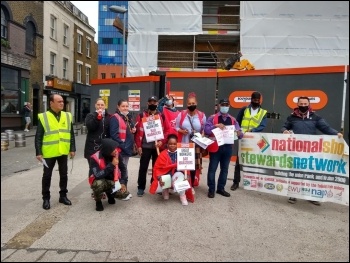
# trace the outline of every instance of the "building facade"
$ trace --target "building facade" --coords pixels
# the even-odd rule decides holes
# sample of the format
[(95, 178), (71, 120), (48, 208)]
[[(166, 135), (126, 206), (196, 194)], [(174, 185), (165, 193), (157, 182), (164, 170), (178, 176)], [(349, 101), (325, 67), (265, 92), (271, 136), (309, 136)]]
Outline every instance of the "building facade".
[[(181, 69), (186, 70), (206, 70), (222, 68), (224, 62), (234, 54), (238, 53), (240, 49), (240, 1), (203, 1), (202, 27), (203, 33), (199, 35), (159, 35), (158, 39), (157, 62), (158, 70), (162, 71), (177, 70)], [(99, 55), (98, 60), (99, 66), (98, 79), (121, 77), (122, 49), (123, 36), (121, 28), (126, 15), (126, 36), (128, 32), (128, 11), (123, 14), (117, 14), (108, 8), (113, 5), (128, 8), (128, 1), (99, 1), (99, 33), (98, 31)], [(125, 51), (125, 62), (127, 59), (127, 51)]]
[[(117, 78), (122, 77), (122, 67), (123, 35), (122, 30), (118, 30), (117, 26), (122, 27), (125, 14), (125, 27), (127, 31), (128, 19), (128, 12), (123, 14), (110, 11), (109, 7), (114, 6), (120, 6), (128, 9), (128, 1), (99, 1), (98, 7), (99, 11), (98, 34), (98, 49), (99, 53), (98, 58), (98, 78), (100, 79)], [(126, 53), (127, 55), (126, 46), (128, 45), (125, 45), (125, 68), (126, 66)]]
[(83, 121), (83, 109), (90, 106), (90, 80), (97, 77), (97, 43), (94, 41), (95, 29), (89, 25), (88, 18), (77, 8), (69, 1), (45, 1), (44, 6), (44, 18), (45, 24), (44, 29), (46, 37), (44, 43), (44, 81), (45, 85), (43, 99), (43, 107), (45, 111), (49, 106), (49, 96), (52, 94), (59, 94), (64, 98), (65, 104), (65, 111), (71, 112), (73, 117), (74, 123)]
[[(31, 102), (33, 106), (33, 116), (35, 116), (42, 110), (40, 101), (42, 95), (43, 83), (42, 79), (43, 75), (43, 41), (44, 37), (43, 26), (43, 1), (37, 1), (27, 2), (21, 1), (1, 1), (1, 130), (10, 129), (22, 129), (24, 126), (24, 119), (22, 111), (25, 102)], [(34, 126), (37, 122), (37, 118), (33, 118)]]

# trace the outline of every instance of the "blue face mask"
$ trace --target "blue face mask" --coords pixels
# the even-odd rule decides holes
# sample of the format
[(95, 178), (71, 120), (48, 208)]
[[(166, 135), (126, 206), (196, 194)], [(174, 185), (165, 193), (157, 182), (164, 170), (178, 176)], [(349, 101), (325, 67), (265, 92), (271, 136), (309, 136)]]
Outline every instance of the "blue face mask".
[(221, 106), (220, 108), (220, 112), (223, 114), (227, 114), (229, 110), (229, 107), (227, 106)]
[(173, 103), (173, 101), (171, 100), (167, 100), (165, 104), (169, 106), (171, 106)]

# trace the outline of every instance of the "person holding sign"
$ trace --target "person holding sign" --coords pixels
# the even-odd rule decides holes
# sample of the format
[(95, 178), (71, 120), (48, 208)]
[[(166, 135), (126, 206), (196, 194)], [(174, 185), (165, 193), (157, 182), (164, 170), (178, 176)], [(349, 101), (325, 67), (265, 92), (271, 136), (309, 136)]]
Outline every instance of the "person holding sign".
[[(230, 194), (224, 190), (226, 184), (229, 165), (232, 154), (233, 148), (233, 137), (232, 142), (230, 141), (221, 145), (214, 151), (209, 151), (209, 164), (207, 177), (208, 193), (209, 198), (215, 198), (215, 175), (219, 162), (220, 164), (220, 171), (216, 193), (217, 193), (225, 197), (230, 197)], [(237, 134), (238, 138), (242, 138), (243, 134), (239, 125), (235, 118), (228, 113), (230, 105), (229, 100), (225, 98), (220, 100), (219, 105), (219, 112), (209, 117), (205, 125), (205, 129), (204, 130), (206, 135), (210, 136), (212, 140), (216, 140), (212, 130), (219, 128), (220, 130), (224, 130), (228, 127), (234, 126), (234, 129)]]
[(102, 139), (101, 144), (101, 150), (97, 152), (91, 156), (90, 173), (89, 182), (93, 191), (96, 203), (96, 211), (103, 211), (104, 209), (101, 199), (102, 199), (102, 194), (106, 192), (108, 199), (108, 204), (115, 204), (115, 194), (112, 193), (114, 187), (116, 183), (120, 184), (120, 188), (119, 192), (126, 193), (126, 184), (127, 180), (125, 172), (126, 168), (119, 153), (120, 149), (118, 143), (111, 139)]
[[(153, 169), (153, 180), (149, 192), (154, 195), (159, 187), (164, 188), (167, 183), (166, 178), (170, 176), (171, 183), (170, 184), (170, 188), (174, 188), (174, 183), (178, 180), (185, 180), (185, 175), (181, 172), (176, 170), (177, 166), (177, 136), (173, 134), (170, 134), (167, 139), (168, 139), (167, 149), (163, 150), (157, 159)], [(177, 192), (179, 193), (181, 203), (185, 206), (189, 204), (186, 197), (185, 190)], [(164, 200), (169, 200), (169, 188), (162, 189), (162, 193)]]
[[(191, 142), (191, 139), (194, 133), (198, 133), (203, 134), (204, 126), (206, 122), (206, 118), (205, 114), (197, 109), (197, 102), (196, 93), (192, 92), (188, 94), (187, 101), (187, 110), (181, 111), (177, 117), (176, 122), (176, 129), (178, 133), (179, 143), (187, 143)], [(199, 182), (199, 178), (202, 168), (202, 149), (199, 145), (195, 145), (195, 163), (196, 165), (195, 170), (190, 171), (191, 178), (190, 182), (192, 187), (193, 195), (194, 193), (194, 186), (198, 186)]]
[[(319, 116), (311, 109), (310, 104), (310, 99), (307, 97), (299, 97), (297, 104), (298, 107), (294, 109), (290, 116), (288, 116), (286, 121), (281, 130), (285, 134), (305, 134), (316, 135), (318, 130), (325, 134), (330, 135), (336, 135), (340, 138), (342, 138), (343, 134), (332, 128), (323, 118)], [(292, 204), (296, 203), (297, 199), (292, 197), (287, 201)], [(309, 201), (312, 203), (319, 206), (321, 202), (315, 201)]]
[[(261, 107), (261, 93), (254, 91), (251, 96), (251, 101), (250, 105), (241, 108), (237, 115), (237, 121), (241, 127), (243, 132), (262, 132), (267, 124), (267, 111)], [(240, 172), (239, 157), (237, 156), (234, 174), (233, 184), (230, 189), (233, 191), (238, 190), (241, 177)]]
[[(152, 169), (157, 159), (159, 150), (163, 144), (164, 135), (163, 126), (164, 128), (162, 115), (160, 113), (157, 109), (158, 104), (158, 100), (156, 96), (151, 96), (148, 100), (148, 108), (137, 116), (136, 123), (135, 143), (138, 149), (138, 152), (141, 157), (140, 160), (140, 165), (138, 175), (138, 189), (137, 194), (140, 198), (144, 195), (144, 191), (146, 186), (146, 180), (147, 172), (150, 160), (152, 157)], [(151, 183), (153, 180), (152, 176)], [(156, 139), (161, 138), (163, 139)]]
[[(118, 143), (121, 150), (120, 154), (122, 158), (124, 164), (126, 168), (126, 177), (128, 182), (128, 172), (127, 168), (129, 159), (133, 154), (134, 136), (136, 129), (129, 113), (129, 106), (128, 101), (122, 99), (117, 102), (117, 109), (115, 114), (111, 116), (110, 121), (110, 134), (111, 138)], [(121, 199), (127, 202), (132, 196), (130, 193), (130, 195)]]

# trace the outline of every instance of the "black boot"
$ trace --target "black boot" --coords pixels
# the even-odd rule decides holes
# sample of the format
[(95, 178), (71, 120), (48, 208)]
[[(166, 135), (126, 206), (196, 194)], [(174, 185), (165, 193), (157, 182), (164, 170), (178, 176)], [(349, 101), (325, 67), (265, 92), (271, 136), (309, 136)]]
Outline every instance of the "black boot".
[(116, 203), (115, 199), (115, 195), (111, 193), (109, 194), (107, 194), (108, 199), (108, 203), (111, 204), (115, 204)]
[(104, 209), (103, 204), (102, 206), (102, 201), (96, 201), (96, 211), (103, 211)]

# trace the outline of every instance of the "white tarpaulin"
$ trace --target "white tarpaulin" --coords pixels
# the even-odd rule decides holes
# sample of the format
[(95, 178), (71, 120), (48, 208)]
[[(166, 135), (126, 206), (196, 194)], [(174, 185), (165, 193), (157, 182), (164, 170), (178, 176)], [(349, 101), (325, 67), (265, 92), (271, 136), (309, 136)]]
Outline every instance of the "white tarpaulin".
[(163, 35), (187, 35), (185, 34), (193, 35), (202, 33), (202, 1), (129, 1), (129, 8), (128, 15), (129, 25), (128, 29), (129, 33), (146, 32), (156, 32)]
[(154, 34), (153, 35), (149, 34), (130, 34), (130, 32), (128, 36), (127, 57), (127, 77), (140, 76), (148, 76), (150, 71), (157, 71), (158, 44), (158, 35)]
[(149, 72), (157, 70), (158, 46), (158, 35), (196, 35), (202, 33), (202, 1), (171, 1), (167, 2), (163, 1), (129, 1), (128, 10), (128, 33), (127, 56), (127, 77), (138, 76), (148, 76)]
[(254, 65), (256, 69), (279, 68), (301, 67), (335, 65), (343, 65), (349, 63), (349, 2), (345, 1), (276, 1), (278, 2), (264, 1), (260, 2), (254, 1), (241, 1), (241, 53)]

